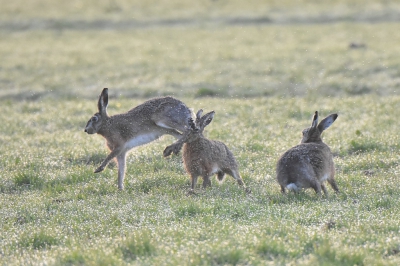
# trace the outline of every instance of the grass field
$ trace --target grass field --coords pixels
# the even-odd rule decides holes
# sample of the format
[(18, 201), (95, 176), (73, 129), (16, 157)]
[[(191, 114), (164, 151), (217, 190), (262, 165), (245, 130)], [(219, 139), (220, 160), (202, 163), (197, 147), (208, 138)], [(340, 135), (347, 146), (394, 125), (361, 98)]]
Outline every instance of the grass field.
[[(0, 1), (0, 147), (0, 265), (400, 265), (400, 189), (398, 185), (400, 169), (400, 144), (398, 114), (400, 107), (400, 42), (399, 23), (400, 5), (395, 1), (266, 1), (251, 1), (245, 5), (243, 1), (199, 1), (192, 5), (175, 0), (155, 3), (150, 1), (34, 1)], [(156, 142), (134, 149), (128, 158), (124, 192), (117, 189), (117, 166), (112, 164), (100, 174), (92, 173), (107, 154), (103, 138), (83, 133), (86, 122), (96, 110), (97, 96), (103, 87), (110, 87), (109, 114), (123, 112), (153, 96), (172, 94), (194, 109), (215, 110), (217, 115), (206, 130), (207, 137), (225, 142), (236, 156), (243, 179), (253, 192), (249, 196), (229, 177), (221, 184), (212, 179), (212, 188), (205, 190), (198, 187), (198, 195), (186, 196), (191, 183), (179, 156), (162, 158), (162, 150), (175, 140), (167, 135)], [(333, 151), (340, 193), (320, 198), (311, 190), (282, 196), (275, 178), (275, 163), (284, 151), (300, 142), (302, 130), (310, 125), (315, 109), (323, 116), (333, 112), (339, 112), (339, 118), (324, 134), (323, 138)], [(351, 43), (361, 45), (352, 49)]]

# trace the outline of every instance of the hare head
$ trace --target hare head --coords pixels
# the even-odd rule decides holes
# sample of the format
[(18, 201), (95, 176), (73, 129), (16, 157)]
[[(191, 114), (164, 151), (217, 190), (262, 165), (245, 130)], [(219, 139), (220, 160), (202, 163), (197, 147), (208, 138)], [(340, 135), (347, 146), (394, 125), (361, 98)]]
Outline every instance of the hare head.
[(107, 111), (108, 101), (108, 88), (104, 88), (102, 92), (99, 97), (98, 104), (98, 112), (93, 115), (89, 120), (87, 123), (84, 131), (89, 134), (93, 134), (98, 133), (102, 125), (108, 117)]
[(203, 110), (201, 109), (197, 112), (196, 117), (196, 121), (192, 121), (194, 120), (190, 117), (188, 122), (190, 127), (189, 128), (187, 136), (184, 137), (186, 143), (189, 143), (193, 141), (202, 136), (202, 134), (204, 131), (205, 127), (209, 124), (210, 124), (214, 117), (215, 113), (216, 112), (212, 111), (202, 116)]
[(332, 114), (323, 119), (318, 125), (318, 111), (316, 111), (313, 117), (311, 127), (307, 128), (302, 131), (303, 136), (301, 142), (302, 143), (322, 142), (321, 141), (321, 135), (324, 130), (331, 126), (338, 116), (337, 114)]

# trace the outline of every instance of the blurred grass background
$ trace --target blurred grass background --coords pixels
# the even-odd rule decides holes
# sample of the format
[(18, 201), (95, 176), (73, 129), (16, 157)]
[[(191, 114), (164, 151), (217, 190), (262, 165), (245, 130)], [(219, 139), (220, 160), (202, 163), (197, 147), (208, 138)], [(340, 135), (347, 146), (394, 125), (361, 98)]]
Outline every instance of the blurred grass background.
[(215, 96), (224, 97), (252, 97), (276, 95), (289, 97), (316, 94), (326, 96), (337, 96), (367, 94), (382, 95), (398, 95), (400, 83), (400, 53), (398, 23), (400, 19), (400, 3), (396, 1), (363, 1), (359, 0), (343, 1), (231, 1), (219, 0), (197, 1), (104, 1), (55, 1), (35, 0), (27, 2), (2, 0), (0, 14), (0, 98), (17, 99), (34, 99), (46, 97), (60, 98), (96, 98), (100, 89), (111, 86), (114, 96), (133, 97), (146, 97), (169, 94), (181, 97)]

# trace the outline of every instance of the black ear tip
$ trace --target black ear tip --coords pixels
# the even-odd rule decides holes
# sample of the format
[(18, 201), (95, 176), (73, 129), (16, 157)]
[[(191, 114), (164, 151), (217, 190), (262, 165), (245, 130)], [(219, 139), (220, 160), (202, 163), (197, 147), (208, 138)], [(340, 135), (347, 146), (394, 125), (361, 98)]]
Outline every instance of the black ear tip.
[(338, 115), (339, 114), (334, 113), (336, 114), (333, 114), (333, 118), (336, 119), (337, 119)]
[(108, 93), (108, 88), (104, 88), (102, 92), (103, 93)]
[(315, 111), (313, 118), (313, 120), (319, 119), (318, 118), (318, 111)]

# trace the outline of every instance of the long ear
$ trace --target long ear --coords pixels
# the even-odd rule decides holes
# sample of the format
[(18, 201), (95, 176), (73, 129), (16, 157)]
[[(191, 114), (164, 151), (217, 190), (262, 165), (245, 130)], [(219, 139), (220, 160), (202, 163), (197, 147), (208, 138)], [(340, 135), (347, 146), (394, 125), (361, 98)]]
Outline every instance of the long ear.
[(197, 111), (199, 112), (196, 113), (196, 120), (197, 122), (200, 121), (202, 113), (203, 113), (203, 110), (201, 109)]
[(318, 123), (318, 111), (315, 111), (314, 117), (313, 115), (312, 126), (310, 127), (316, 128)]
[(102, 92), (99, 97), (98, 104), (98, 109), (101, 114), (104, 113), (105, 115), (108, 104), (108, 88), (104, 88)]
[(201, 120), (199, 124), (201, 130), (203, 130), (212, 120), (215, 114), (215, 113), (216, 112), (212, 111), (206, 114), (202, 117), (201, 116)]
[(321, 133), (326, 129), (331, 126), (336, 119), (337, 119), (338, 115), (339, 114), (331, 114), (325, 118), (319, 123), (318, 128)]

